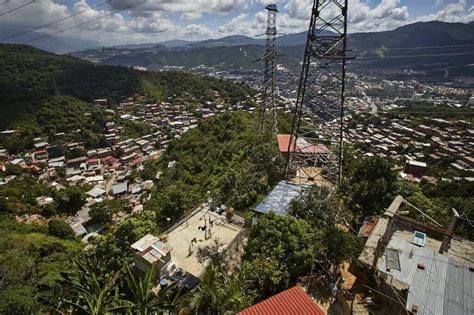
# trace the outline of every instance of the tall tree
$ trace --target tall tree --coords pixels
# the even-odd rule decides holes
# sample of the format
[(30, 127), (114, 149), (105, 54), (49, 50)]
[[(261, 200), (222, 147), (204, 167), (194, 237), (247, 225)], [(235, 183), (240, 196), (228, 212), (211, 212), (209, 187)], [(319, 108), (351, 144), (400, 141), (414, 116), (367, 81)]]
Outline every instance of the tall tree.
[(345, 181), (341, 185), (341, 195), (345, 196), (346, 201), (350, 209), (359, 213), (364, 216), (382, 213), (392, 200), (397, 178), (396, 174), (392, 169), (392, 164), (385, 158), (378, 157), (362, 158), (361, 157), (353, 161)]
[(71, 300), (65, 300), (64, 302), (75, 310), (93, 315), (98, 315), (129, 310), (131, 306), (130, 302), (123, 300), (119, 297), (117, 283), (119, 277), (118, 273), (109, 274), (105, 273), (99, 277), (92, 266), (83, 264), (76, 260), (73, 260), (76, 269), (74, 273), (61, 273), (64, 279), (64, 283), (75, 293), (75, 299)]
[(125, 264), (126, 273), (125, 275), (126, 291), (127, 300), (133, 303), (130, 310), (133, 314), (146, 315), (156, 313), (159, 309), (158, 300), (156, 295), (152, 290), (154, 286), (155, 276), (155, 269), (151, 267), (143, 277), (138, 276)]
[(244, 295), (243, 288), (243, 279), (237, 274), (229, 275), (223, 270), (217, 266), (211, 264), (206, 268), (201, 284), (196, 291), (192, 292), (183, 298), (184, 304), (183, 313), (218, 315), (223, 314), (232, 314), (250, 305), (250, 300)]
[(256, 258), (266, 259), (267, 257), (275, 260), (289, 272), (290, 278), (294, 279), (303, 274), (310, 266), (314, 251), (314, 235), (313, 230), (309, 224), (303, 220), (295, 218), (291, 216), (279, 216), (273, 213), (260, 217), (256, 224), (252, 227), (245, 255), (245, 259), (251, 261)]

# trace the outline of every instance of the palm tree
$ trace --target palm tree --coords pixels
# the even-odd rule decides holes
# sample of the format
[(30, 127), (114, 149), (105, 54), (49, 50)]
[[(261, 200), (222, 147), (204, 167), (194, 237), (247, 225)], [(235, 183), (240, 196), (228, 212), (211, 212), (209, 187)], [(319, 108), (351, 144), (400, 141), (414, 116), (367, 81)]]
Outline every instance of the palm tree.
[(134, 314), (146, 315), (155, 312), (159, 309), (157, 296), (155, 294), (152, 290), (154, 285), (155, 273), (155, 268), (150, 268), (144, 277), (137, 277), (136, 273), (131, 271), (128, 265), (125, 265), (126, 272), (125, 279), (126, 286), (128, 295), (128, 299), (133, 305), (130, 311)]
[(72, 290), (76, 295), (75, 301), (69, 300), (65, 300), (64, 302), (80, 312), (93, 315), (99, 315), (117, 312), (122, 312), (128, 310), (131, 306), (129, 302), (122, 300), (119, 296), (118, 286), (116, 286), (119, 275), (118, 273), (110, 274), (106, 274), (103, 279), (99, 278), (93, 270), (92, 266), (82, 264), (78, 261), (74, 259), (72, 261), (76, 268), (76, 272), (72, 274), (66, 273), (62, 273), (65, 284), (69, 285)]
[(210, 264), (207, 268), (203, 276), (201, 284), (196, 291), (192, 292), (183, 298), (185, 306), (183, 310), (184, 313), (205, 314), (221, 314), (232, 313), (241, 309), (248, 305), (248, 301), (243, 291), (243, 283), (241, 277), (237, 274), (233, 275), (229, 275), (223, 270), (217, 266)]
[(125, 265), (126, 272), (125, 279), (125, 287), (127, 299), (132, 305), (130, 312), (134, 314), (146, 315), (159, 313), (166, 310), (170, 312), (176, 311), (177, 307), (177, 303), (181, 295), (180, 290), (175, 290), (177, 285), (173, 284), (161, 290), (156, 294), (152, 291), (155, 283), (155, 269), (151, 267), (143, 277), (140, 277), (127, 266), (129, 265)]

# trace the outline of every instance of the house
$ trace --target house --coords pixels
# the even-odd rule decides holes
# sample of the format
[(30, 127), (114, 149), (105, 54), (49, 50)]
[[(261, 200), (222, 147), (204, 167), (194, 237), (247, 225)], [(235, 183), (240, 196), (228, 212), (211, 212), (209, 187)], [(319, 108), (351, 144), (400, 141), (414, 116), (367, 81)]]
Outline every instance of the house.
[(96, 105), (105, 106), (108, 104), (108, 100), (106, 99), (96, 99), (92, 102)]
[(48, 158), (48, 152), (45, 150), (39, 150), (35, 152), (34, 151), (33, 157), (35, 162), (43, 162), (47, 160)]
[(68, 160), (67, 163), (68, 168), (79, 168), (81, 165), (86, 163), (87, 161), (87, 157), (83, 156), (85, 157), (80, 157)]
[(254, 305), (239, 312), (238, 315), (304, 315), (322, 315), (326, 314), (316, 303), (303, 289), (303, 288), (298, 285), (294, 287), (279, 293), (265, 300)]
[(158, 279), (171, 275), (176, 269), (176, 265), (171, 261), (171, 248), (163, 242), (157, 237), (150, 234), (149, 233), (130, 246), (134, 254), (134, 267), (144, 274), (151, 268), (155, 268), (155, 277)]
[(412, 175), (413, 176), (417, 178), (422, 178), (426, 170), (427, 165), (426, 163), (413, 160), (408, 160), (405, 165), (404, 172), (406, 174)]
[(290, 141), (291, 135), (287, 134), (277, 134), (277, 138), (279, 149), (282, 154), (286, 154), (289, 152), (299, 153), (303, 155), (306, 154), (320, 154), (322, 155), (330, 153), (330, 150), (323, 144), (313, 144), (308, 142), (302, 138), (298, 138), (296, 142), (290, 145)]
[(404, 215), (400, 208), (405, 201), (402, 196), (397, 196), (393, 201), (384, 214), (380, 216), (374, 227), (370, 229), (364, 248), (358, 259), (361, 264), (375, 271), (374, 275), (380, 283), (378, 290), (392, 298), (384, 300), (383, 310), (388, 314), (399, 314), (403, 313), (416, 314), (474, 314), (474, 287), (471, 285), (474, 281), (473, 263), (474, 251), (474, 243), (453, 234), (455, 225), (459, 215), (455, 213), (448, 228), (424, 224)]
[(92, 159), (87, 160), (87, 170), (88, 172), (92, 172), (99, 173), (101, 169), (101, 160), (96, 158), (92, 158)]
[(46, 196), (39, 196), (41, 197), (37, 197), (36, 200), (39, 206), (41, 207), (45, 206), (54, 202), (54, 199), (50, 197)]
[(65, 157), (63, 156), (60, 157), (52, 159), (49, 159), (48, 164), (49, 167), (54, 168), (59, 167), (63, 167), (65, 163)]
[(126, 183), (119, 183), (112, 186), (112, 191), (114, 196), (117, 196), (125, 194), (128, 190), (128, 184)]
[(99, 186), (95, 186), (95, 187), (87, 192), (85, 193), (88, 195), (94, 198), (97, 198), (105, 194), (107, 192)]

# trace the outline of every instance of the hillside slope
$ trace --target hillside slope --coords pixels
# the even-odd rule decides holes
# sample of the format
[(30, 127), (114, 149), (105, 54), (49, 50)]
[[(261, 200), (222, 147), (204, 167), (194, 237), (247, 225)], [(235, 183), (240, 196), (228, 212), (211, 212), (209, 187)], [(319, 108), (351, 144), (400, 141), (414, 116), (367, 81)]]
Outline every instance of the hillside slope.
[(215, 97), (220, 97), (227, 102), (237, 102), (253, 92), (249, 87), (226, 81), (175, 72), (147, 73), (141, 72), (122, 66), (113, 66), (99, 65), (69, 56), (52, 54), (24, 45), (0, 45), (0, 129), (29, 125), (40, 104), (55, 96), (70, 96), (89, 103), (96, 98), (108, 98), (112, 106), (117, 103), (124, 97), (128, 97), (138, 93), (145, 93), (159, 101), (171, 96), (175, 96), (194, 101), (211, 100)]
[(140, 81), (137, 74), (126, 67), (118, 66), (108, 67), (100, 66), (68, 56), (49, 53), (25, 45), (0, 45), (0, 105), (0, 128), (13, 127), (19, 124), (30, 116), (35, 111), (35, 107), (43, 101), (53, 96), (67, 95), (76, 97), (87, 102), (99, 97), (118, 101), (122, 95), (130, 95), (138, 91), (140, 87)]

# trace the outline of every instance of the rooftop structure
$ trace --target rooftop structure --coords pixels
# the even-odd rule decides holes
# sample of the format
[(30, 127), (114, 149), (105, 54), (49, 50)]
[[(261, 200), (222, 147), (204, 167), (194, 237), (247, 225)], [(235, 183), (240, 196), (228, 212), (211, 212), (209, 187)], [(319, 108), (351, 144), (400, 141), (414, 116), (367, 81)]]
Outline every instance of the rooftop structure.
[(291, 202), (303, 194), (309, 187), (308, 185), (299, 185), (286, 181), (281, 181), (265, 198), (255, 209), (256, 212), (262, 213), (266, 213), (273, 212), (279, 215), (287, 215), (290, 209)]
[(113, 195), (119, 195), (127, 192), (128, 188), (128, 187), (127, 183), (119, 183), (112, 186)]
[(419, 314), (474, 314), (474, 270), (474, 243), (460, 238), (452, 234), (452, 225), (447, 229), (428, 226), (400, 214), (399, 209), (404, 200), (401, 196), (397, 196), (387, 210), (378, 220), (370, 232), (363, 251), (359, 258), (361, 262), (376, 269), (386, 279), (383, 285), (391, 287), (405, 297), (406, 304), (404, 309)]
[(166, 244), (172, 248), (171, 257), (178, 267), (183, 269), (195, 276), (200, 277), (205, 270), (206, 264), (202, 264), (198, 262), (196, 254), (199, 247), (203, 247), (212, 244), (217, 239), (224, 244), (223, 250), (239, 248), (244, 244), (244, 240), (243, 233), (245, 230), (242, 226), (228, 222), (224, 214), (220, 215), (215, 212), (209, 211), (208, 207), (200, 206), (190, 213), (183, 219), (168, 229), (163, 236)]
[(174, 264), (172, 267), (171, 256), (171, 247), (164, 243), (158, 237), (148, 234), (130, 246), (135, 252), (134, 261), (135, 267), (145, 274), (153, 265), (157, 271), (156, 277), (159, 278), (166, 275), (177, 267)]
[(277, 139), (280, 152), (287, 153), (289, 148), (290, 147), (290, 152), (297, 153), (311, 153), (318, 154), (316, 153), (325, 154), (330, 152), (328, 148), (323, 144), (312, 144), (302, 138), (297, 138), (295, 146), (292, 142), (291, 148), (289, 144), (291, 135), (287, 134), (278, 134)]
[(324, 315), (325, 313), (300, 286), (296, 286), (291, 288), (269, 298), (261, 302), (239, 312), (238, 315), (290, 315), (294, 314), (309, 315)]

